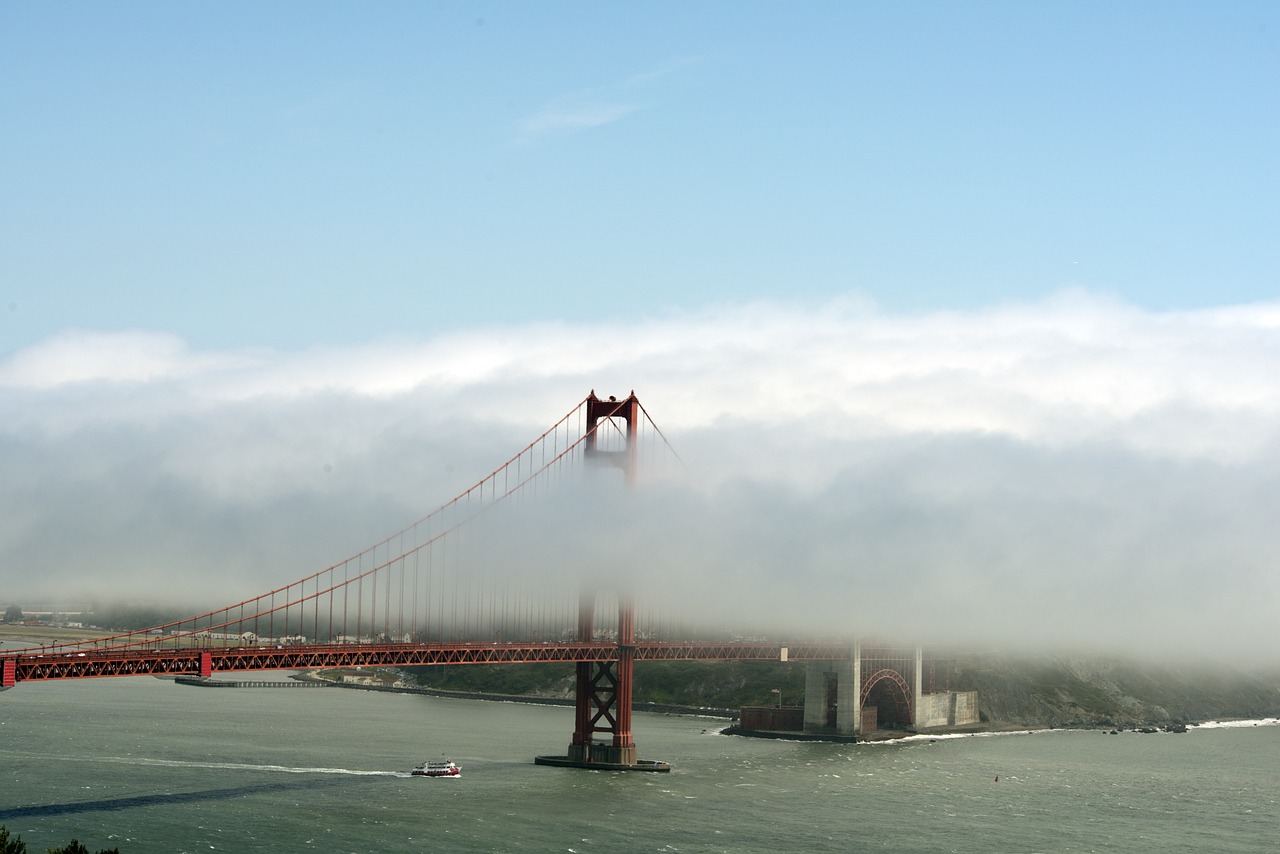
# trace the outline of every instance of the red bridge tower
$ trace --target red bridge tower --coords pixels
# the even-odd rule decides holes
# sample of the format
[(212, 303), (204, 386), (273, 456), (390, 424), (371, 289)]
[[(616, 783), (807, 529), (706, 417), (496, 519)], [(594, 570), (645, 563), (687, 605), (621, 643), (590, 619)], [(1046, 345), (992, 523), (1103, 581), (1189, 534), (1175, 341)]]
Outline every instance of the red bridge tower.
[[(633, 673), (635, 652), (633, 596), (624, 592), (618, 598), (617, 658), (610, 661), (577, 663), (575, 730), (566, 757), (538, 756), (537, 764), (629, 770), (670, 771), (668, 763), (639, 760), (631, 730)], [(593, 391), (587, 398), (585, 454), (623, 469), (628, 485), (635, 484), (637, 434), (640, 406), (634, 391), (622, 402), (611, 396), (607, 401), (597, 398)], [(621, 450), (601, 450), (597, 442), (601, 419), (622, 418), (625, 422), (625, 447)], [(580, 598), (577, 640), (584, 643), (594, 641), (596, 596), (594, 592), (584, 592)], [(594, 740), (597, 733), (605, 735), (603, 742)]]

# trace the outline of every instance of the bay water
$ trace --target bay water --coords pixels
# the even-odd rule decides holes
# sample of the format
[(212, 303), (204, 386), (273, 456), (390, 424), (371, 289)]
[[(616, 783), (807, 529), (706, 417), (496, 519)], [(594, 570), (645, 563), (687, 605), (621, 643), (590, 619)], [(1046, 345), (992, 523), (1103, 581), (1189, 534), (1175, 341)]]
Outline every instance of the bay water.
[[(0, 694), (0, 821), (36, 852), (77, 838), (91, 849), (117, 847), (123, 852), (406, 852), (410, 851), (689, 852), (838, 851), (931, 852), (1280, 852), (1280, 725), (1199, 726), (1184, 735), (1068, 731), (913, 739), (855, 745), (749, 739), (719, 734), (726, 721), (690, 716), (635, 713), (634, 730), (642, 758), (668, 760), (671, 774), (603, 772), (535, 766), (536, 754), (564, 754), (573, 726), (572, 708), (337, 689), (197, 688), (149, 677), (21, 684)], [(459, 779), (411, 778), (411, 766), (444, 754), (464, 767)]]

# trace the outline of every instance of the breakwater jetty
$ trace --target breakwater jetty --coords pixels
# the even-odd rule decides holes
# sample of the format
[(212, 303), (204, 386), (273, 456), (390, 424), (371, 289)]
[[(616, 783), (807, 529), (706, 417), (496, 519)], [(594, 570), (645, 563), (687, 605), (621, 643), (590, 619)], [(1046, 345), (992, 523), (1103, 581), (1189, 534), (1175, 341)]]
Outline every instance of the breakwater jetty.
[(208, 678), (185, 676), (179, 676), (174, 679), (175, 684), (190, 685), (209, 688), (321, 688), (336, 687), (331, 683), (320, 681), (300, 681), (296, 680), (280, 681), (262, 681), (256, 680), (236, 681), (216, 680)]

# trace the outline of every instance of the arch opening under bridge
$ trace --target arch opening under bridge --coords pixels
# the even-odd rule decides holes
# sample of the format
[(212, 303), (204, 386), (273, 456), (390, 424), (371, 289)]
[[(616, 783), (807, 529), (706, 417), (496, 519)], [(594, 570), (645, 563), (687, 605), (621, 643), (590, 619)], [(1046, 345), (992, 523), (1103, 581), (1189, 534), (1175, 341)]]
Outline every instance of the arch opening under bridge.
[(903, 675), (896, 670), (885, 668), (874, 672), (865, 678), (860, 695), (860, 705), (861, 709), (876, 708), (877, 726), (908, 727), (914, 725), (913, 714), (912, 692)]

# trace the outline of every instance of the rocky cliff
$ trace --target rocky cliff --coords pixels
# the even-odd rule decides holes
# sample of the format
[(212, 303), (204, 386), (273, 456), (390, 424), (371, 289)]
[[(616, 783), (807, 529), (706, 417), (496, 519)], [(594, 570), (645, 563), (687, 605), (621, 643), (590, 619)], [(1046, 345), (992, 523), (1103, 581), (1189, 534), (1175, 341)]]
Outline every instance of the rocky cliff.
[(1215, 719), (1274, 717), (1280, 715), (1280, 674), (1274, 670), (1251, 672), (1220, 666), (1173, 666), (1094, 657), (1048, 656), (1022, 658), (988, 655), (958, 659), (953, 678), (953, 688), (978, 691), (982, 721), (1041, 727), (1118, 726), (1196, 722)]

